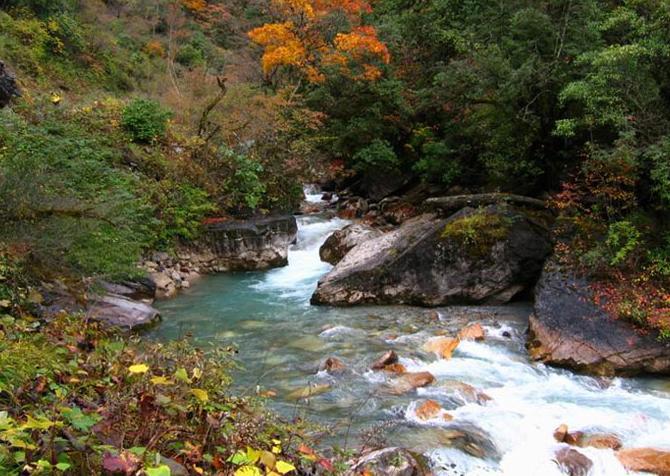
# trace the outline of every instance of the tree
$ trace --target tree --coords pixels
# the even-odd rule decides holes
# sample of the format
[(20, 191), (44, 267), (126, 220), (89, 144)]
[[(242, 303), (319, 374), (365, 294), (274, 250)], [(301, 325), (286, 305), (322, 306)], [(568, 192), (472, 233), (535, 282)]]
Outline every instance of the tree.
[(272, 0), (280, 21), (266, 24), (249, 32), (250, 39), (264, 48), (262, 59), (262, 67), (267, 79), (271, 80), (280, 69), (284, 68), (298, 73), (312, 83), (319, 83), (325, 81), (327, 68), (334, 68), (345, 73), (351, 78), (358, 80), (375, 80), (382, 76), (381, 65), (390, 63), (390, 55), (388, 49), (379, 39), (375, 28), (364, 23), (363, 15), (372, 11), (370, 4), (364, 0), (339, 0), (335, 1), (313, 0)]

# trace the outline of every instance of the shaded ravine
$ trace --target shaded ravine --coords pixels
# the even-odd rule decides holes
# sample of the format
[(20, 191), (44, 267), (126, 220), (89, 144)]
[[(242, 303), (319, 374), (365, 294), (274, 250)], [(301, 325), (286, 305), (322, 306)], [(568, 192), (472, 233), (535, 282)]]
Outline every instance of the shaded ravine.
[[(559, 445), (552, 437), (553, 430), (563, 422), (573, 429), (596, 428), (618, 434), (627, 447), (647, 446), (670, 447), (670, 385), (667, 380), (639, 379), (617, 379), (605, 381), (531, 363), (524, 348), (527, 319), (532, 307), (526, 303), (499, 307), (454, 307), (431, 310), (401, 306), (389, 307), (330, 308), (309, 306), (309, 299), (318, 279), (331, 268), (319, 260), (318, 248), (330, 233), (346, 225), (346, 221), (312, 215), (299, 217), (298, 241), (289, 252), (289, 266), (265, 272), (232, 273), (206, 277), (175, 299), (157, 303), (165, 320), (151, 335), (160, 339), (174, 339), (189, 332), (202, 345), (237, 345), (242, 369), (234, 375), (239, 391), (274, 390), (278, 396), (268, 402), (272, 408), (289, 417), (299, 413), (334, 430), (329, 443), (355, 445), (368, 438), (383, 436), (388, 444), (406, 446), (429, 455), (439, 474), (561, 475), (552, 458)], [(388, 348), (396, 351), (409, 371), (430, 371), (438, 379), (434, 385), (405, 396), (392, 396), (379, 391), (389, 375), (368, 370), (370, 363)], [(483, 324), (488, 335), (484, 342), (462, 342), (451, 360), (439, 360), (421, 350), (423, 343), (436, 333), (455, 332), (466, 324), (475, 321)], [(470, 456), (449, 440), (449, 429), (474, 426), (491, 436), (492, 444), (485, 459)], [(611, 450), (584, 449), (579, 449), (594, 461), (593, 475), (627, 475)], [(438, 418), (424, 422), (416, 417), (415, 405), (428, 398), (436, 400), (455, 418), (450, 423)], [(482, 404), (467, 401), (447, 383), (456, 379), (485, 391), (492, 399)], [(307, 385), (332, 385), (327, 392), (297, 404), (288, 394)], [(340, 376), (331, 376), (318, 370), (319, 364), (330, 355), (340, 358), (349, 369)], [(317, 194), (307, 198), (317, 202)]]

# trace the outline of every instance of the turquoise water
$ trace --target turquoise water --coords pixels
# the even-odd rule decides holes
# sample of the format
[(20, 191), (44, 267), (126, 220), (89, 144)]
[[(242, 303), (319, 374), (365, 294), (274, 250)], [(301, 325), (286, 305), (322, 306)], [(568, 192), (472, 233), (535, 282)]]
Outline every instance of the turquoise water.
[[(319, 278), (331, 268), (318, 259), (318, 247), (331, 232), (346, 225), (345, 221), (313, 215), (299, 218), (299, 241), (289, 252), (289, 266), (265, 272), (234, 273), (205, 277), (174, 299), (157, 303), (165, 320), (151, 335), (159, 339), (173, 339), (189, 334), (201, 345), (238, 346), (241, 369), (235, 376), (237, 391), (251, 394), (272, 389), (278, 395), (267, 403), (287, 418), (304, 415), (328, 428), (331, 434), (323, 443), (352, 446), (383, 439), (386, 444), (406, 446), (425, 453), (433, 461), (439, 474), (462, 474), (549, 475), (560, 474), (551, 458), (559, 445), (552, 440), (553, 429), (566, 422), (572, 430), (596, 427), (620, 435), (626, 446), (670, 446), (670, 386), (667, 380), (614, 379), (606, 382), (529, 362), (524, 346), (530, 304), (518, 304), (501, 307), (455, 307), (432, 310), (408, 307), (361, 307), (348, 309), (309, 306), (309, 298)], [(438, 379), (434, 385), (402, 396), (389, 395), (383, 388), (392, 376), (368, 369), (373, 360), (389, 348), (395, 350), (409, 371), (429, 371)], [(423, 343), (437, 334), (454, 333), (468, 323), (480, 322), (488, 333), (484, 343), (462, 342), (451, 360), (438, 359), (422, 350)], [(493, 447), (483, 459), (467, 453), (462, 444), (449, 438), (449, 429), (474, 427), (490, 438)], [(595, 464), (592, 475), (627, 475), (610, 450), (583, 449)], [(428, 398), (437, 400), (454, 419), (450, 423), (439, 417), (424, 422), (415, 415), (416, 405)], [(455, 391), (453, 381), (468, 383), (492, 397), (486, 402), (471, 401), (461, 392)], [(321, 362), (332, 355), (345, 362), (348, 371), (336, 376), (317, 371)], [(324, 393), (296, 402), (289, 394), (306, 386), (318, 387)]]

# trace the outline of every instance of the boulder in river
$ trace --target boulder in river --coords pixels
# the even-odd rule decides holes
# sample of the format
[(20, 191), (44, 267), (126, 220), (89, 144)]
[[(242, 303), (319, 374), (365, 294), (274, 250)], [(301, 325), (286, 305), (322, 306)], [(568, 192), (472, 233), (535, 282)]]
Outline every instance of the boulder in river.
[(632, 375), (645, 373), (670, 374), (670, 344), (659, 342), (654, 335), (641, 333), (630, 322), (613, 317), (595, 303), (595, 298), (588, 280), (562, 268), (551, 260), (545, 267), (535, 291), (535, 309), (529, 323), (528, 349), (531, 357), (548, 364), (570, 368), (577, 371), (598, 375)]
[(610, 449), (617, 450), (621, 448), (622, 444), (621, 440), (618, 436), (611, 433), (605, 433), (597, 431), (579, 431), (569, 432), (566, 424), (561, 424), (554, 432), (554, 437), (557, 442), (566, 443), (570, 445), (581, 447), (592, 447), (600, 449)]
[(396, 447), (391, 447), (370, 452), (362, 456), (352, 463), (344, 476), (357, 476), (362, 474), (392, 476), (427, 476), (431, 474), (422, 456), (405, 449)]
[(651, 473), (660, 476), (670, 476), (670, 451), (651, 448), (632, 448), (630, 449), (624, 449), (616, 452), (616, 456), (625, 468), (630, 471)]
[(458, 346), (461, 341), (457, 338), (443, 337), (433, 337), (424, 344), (424, 350), (435, 354), (442, 359), (450, 359), (454, 351)]
[(367, 240), (381, 236), (383, 232), (370, 226), (359, 224), (352, 224), (334, 232), (329, 236), (319, 250), (319, 254), (322, 261), (335, 265), (353, 248), (357, 245)]
[(384, 390), (388, 393), (394, 395), (401, 395), (412, 391), (418, 388), (424, 387), (433, 384), (435, 381), (435, 377), (429, 372), (413, 372), (405, 373), (389, 381)]
[(345, 305), (364, 304), (408, 304), (432, 306), (455, 304), (503, 304), (534, 283), (551, 248), (547, 228), (512, 208), (493, 205), (482, 209), (466, 208), (445, 219), (428, 214), (408, 220), (398, 229), (362, 243), (355, 247), (321, 280), (311, 300), (313, 304)]
[(471, 340), (480, 341), (484, 340), (485, 336), (485, 331), (481, 324), (477, 323), (466, 326), (460, 330), (457, 337), (461, 340)]
[(371, 366), (371, 370), (381, 370), (390, 365), (398, 363), (399, 358), (396, 352), (391, 349), (380, 356)]
[(288, 264), (288, 247), (295, 242), (297, 235), (297, 223), (295, 217), (287, 215), (264, 217), (246, 220), (232, 220), (208, 225), (205, 230), (199, 242), (204, 244), (214, 254), (217, 265), (226, 270), (263, 270)]
[(593, 466), (593, 462), (587, 457), (580, 452), (572, 448), (564, 447), (556, 451), (554, 460), (562, 472), (566, 473), (570, 476), (588, 476)]
[(499, 460), (501, 456), (500, 452), (491, 435), (481, 428), (474, 424), (469, 422), (462, 422), (458, 423), (451, 423), (440, 436), (438, 444), (459, 449), (472, 456), (477, 458), (493, 460)]
[(454, 401), (454, 404), (459, 406), (466, 403), (477, 403), (481, 405), (493, 399), (489, 395), (469, 384), (455, 380), (447, 380), (440, 383), (440, 387), (450, 395), (450, 399)]
[(337, 374), (341, 373), (346, 370), (346, 365), (339, 359), (335, 357), (329, 357), (320, 365), (319, 370), (321, 371), (325, 371), (330, 374)]

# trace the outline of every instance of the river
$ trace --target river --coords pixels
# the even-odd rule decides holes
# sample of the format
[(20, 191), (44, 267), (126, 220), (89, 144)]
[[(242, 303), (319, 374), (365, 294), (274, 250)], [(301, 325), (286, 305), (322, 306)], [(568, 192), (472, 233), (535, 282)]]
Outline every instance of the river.
[[(552, 476), (562, 474), (551, 459), (559, 446), (552, 437), (554, 429), (564, 422), (571, 430), (594, 429), (618, 434), (626, 447), (670, 447), (670, 382), (659, 379), (596, 379), (530, 362), (524, 347), (527, 320), (532, 308), (528, 302), (499, 307), (451, 307), (432, 310), (404, 306), (336, 308), (310, 306), (309, 300), (318, 280), (331, 266), (320, 261), (317, 250), (330, 233), (346, 225), (347, 221), (315, 215), (298, 217), (298, 242), (289, 250), (289, 265), (265, 272), (231, 273), (205, 277), (174, 299), (156, 303), (163, 316), (163, 323), (150, 334), (157, 339), (175, 339), (188, 333), (201, 345), (237, 345), (242, 369), (234, 373), (237, 392), (276, 391), (277, 397), (268, 400), (270, 407), (287, 417), (303, 416), (333, 431), (325, 443), (349, 447), (383, 438), (387, 444), (408, 447), (424, 453), (432, 462), (438, 475), (466, 475)], [(393, 396), (379, 390), (390, 375), (369, 370), (370, 364), (387, 349), (395, 350), (408, 371), (429, 371), (438, 379), (435, 384), (407, 395)], [(439, 360), (420, 349), (431, 336), (446, 332), (454, 333), (471, 321), (482, 323), (488, 335), (484, 342), (462, 341), (451, 360)], [(591, 475), (628, 475), (610, 450), (579, 449), (595, 463)], [(453, 440), (453, 428), (490, 436), (490, 445), (476, 441), (487, 450), (484, 458), (471, 456), (466, 445)], [(437, 400), (452, 417), (452, 422), (439, 417), (424, 422), (415, 415), (416, 405), (427, 399)], [(319, 364), (328, 356), (337, 356), (349, 369), (337, 377), (318, 371)], [(331, 386), (325, 393), (297, 403), (289, 397), (291, 391), (308, 386)], [(488, 401), (471, 401), (455, 381), (470, 384), (492, 398)], [(307, 200), (318, 201), (318, 195), (311, 194)]]

